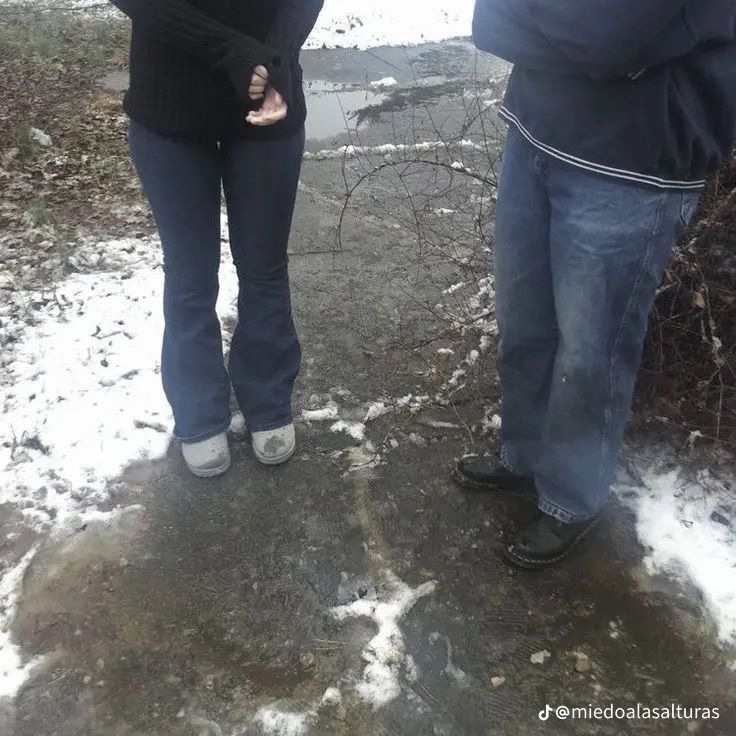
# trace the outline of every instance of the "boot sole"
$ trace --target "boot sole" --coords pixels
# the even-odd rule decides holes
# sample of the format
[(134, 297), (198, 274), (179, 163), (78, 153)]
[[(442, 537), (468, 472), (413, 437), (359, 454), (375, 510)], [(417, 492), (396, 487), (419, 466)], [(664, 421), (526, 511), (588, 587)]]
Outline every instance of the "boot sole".
[(187, 464), (187, 468), (195, 477), (204, 479), (216, 477), (222, 475), (228, 471), (231, 465), (231, 459), (229, 458), (222, 465), (210, 468), (197, 468)]
[(262, 464), (268, 466), (275, 466), (283, 464), (292, 458), (296, 450), (296, 443), (289, 450), (276, 457), (263, 457), (254, 450), (254, 453), (258, 461)]
[(517, 482), (511, 481), (507, 483), (486, 483), (474, 480), (461, 472), (458, 468), (454, 467), (451, 472), (451, 478), (461, 487), (471, 490), (482, 491), (507, 492), (525, 494), (535, 494), (536, 491), (531, 483), (522, 481)]
[(507, 547), (504, 554), (505, 559), (515, 567), (526, 570), (541, 570), (550, 568), (557, 565), (568, 557), (574, 550), (600, 522), (600, 518), (597, 518), (571, 542), (569, 546), (560, 554), (552, 558), (541, 559), (529, 558), (514, 551), (514, 544)]

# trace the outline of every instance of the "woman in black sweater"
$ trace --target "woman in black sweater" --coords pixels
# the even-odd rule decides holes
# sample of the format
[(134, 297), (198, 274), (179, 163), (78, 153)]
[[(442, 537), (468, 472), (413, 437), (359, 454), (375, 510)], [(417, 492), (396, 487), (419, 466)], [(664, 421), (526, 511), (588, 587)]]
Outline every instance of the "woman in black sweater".
[[(163, 247), (165, 280), (164, 296), (165, 328), (162, 356), (163, 385), (175, 417), (175, 431), (190, 471), (203, 478), (224, 473), (231, 463), (226, 434), (230, 421), (230, 389), (232, 385), (252, 435), (255, 454), (261, 462), (272, 465), (288, 461), (296, 447), (290, 398), (302, 355), (292, 319), (287, 261), (287, 248), (304, 144), (305, 103), (298, 55), (321, 10), (323, 0), (112, 0), (133, 22), (130, 61), (131, 80), (124, 107), (131, 119), (129, 138), (132, 157), (155, 216)], [(220, 259), (220, 203), (224, 186), (231, 248), (239, 279), (238, 320), (231, 348), (228, 372), (224, 365), (220, 325), (215, 310)]]

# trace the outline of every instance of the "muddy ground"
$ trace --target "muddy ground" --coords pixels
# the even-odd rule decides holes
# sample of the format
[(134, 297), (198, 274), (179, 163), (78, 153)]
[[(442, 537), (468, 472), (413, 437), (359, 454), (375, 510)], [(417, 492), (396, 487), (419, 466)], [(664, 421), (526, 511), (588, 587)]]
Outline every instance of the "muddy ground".
[[(28, 656), (46, 655), (12, 707), (7, 703), (1, 732), (21, 736), (193, 736), (225, 734), (296, 733), (257, 720), (260, 707), (300, 715), (304, 733), (328, 736), (489, 736), (497, 734), (730, 734), (736, 732), (736, 685), (695, 593), (647, 576), (629, 515), (614, 503), (598, 531), (562, 569), (538, 575), (511, 570), (501, 559), (502, 546), (535, 509), (527, 500), (461, 492), (448, 477), (453, 458), (495, 439), (473, 429), (498, 408), (491, 347), (471, 373), (468, 388), (444, 391), (458, 363), (480, 340), (472, 329), (459, 338), (452, 322), (474, 319), (465, 306), (477, 290), (485, 232), (462, 205), (489, 196), (489, 185), (450, 167), (402, 163), (368, 177), (353, 196), (336, 246), (346, 187), (386, 161), (362, 156), (345, 161), (317, 156), (305, 162), (291, 248), (295, 309), (304, 347), (304, 365), (295, 400), (296, 413), (334, 401), (344, 420), (360, 420), (375, 400), (443, 395), (412, 412), (400, 409), (369, 423), (365, 441), (329, 431), (329, 424), (299, 422), (299, 452), (287, 466), (268, 470), (256, 464), (246, 438), (235, 439), (233, 468), (221, 479), (201, 482), (188, 475), (174, 445), (164, 460), (133, 466), (115, 486), (112, 501), (123, 510), (44, 544), (26, 574), (12, 634)], [(360, 142), (367, 145), (458, 137), (478, 80), (503, 72), (490, 61), (479, 62), (468, 44), (459, 43), (404, 51), (306, 53), (304, 70), (319, 91), (348, 84)], [(358, 600), (391, 601), (401, 582), (420, 592), (397, 622), (404, 653), (393, 663), (400, 689), (396, 698), (375, 709), (357, 691), (377, 626), (368, 618), (336, 619), (332, 608)], [(544, 706), (598, 704), (720, 707), (720, 721), (650, 722), (540, 721)], [(314, 154), (349, 142), (334, 112), (346, 107), (317, 94), (308, 150)], [(365, 92), (365, 82), (393, 75), (399, 85), (381, 96)], [(463, 164), (492, 180), (487, 158), (474, 151)], [(396, 198), (408, 176), (421, 194), (413, 204)], [(468, 285), (457, 303), (442, 292), (460, 281)], [(328, 688), (339, 688), (342, 700), (320, 702)], [(22, 553), (22, 538), (5, 555)], [(455, 232), (451, 246), (439, 236)]]

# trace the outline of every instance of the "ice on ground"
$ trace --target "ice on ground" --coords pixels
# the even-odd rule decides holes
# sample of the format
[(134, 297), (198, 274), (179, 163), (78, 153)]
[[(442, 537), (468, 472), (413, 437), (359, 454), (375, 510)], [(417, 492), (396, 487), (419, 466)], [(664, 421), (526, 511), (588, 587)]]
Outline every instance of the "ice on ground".
[(332, 608), (332, 615), (339, 621), (362, 617), (370, 618), (379, 630), (363, 649), (362, 655), (365, 665), (361, 679), (354, 687), (359, 697), (377, 709), (381, 708), (397, 698), (401, 693), (400, 677), (411, 677), (412, 668), (407, 657), (406, 647), (399, 622), (421, 598), (432, 593), (437, 585), (432, 580), (415, 588), (409, 587), (390, 571), (384, 571), (386, 592), (376, 600), (359, 599), (350, 604)]
[(442, 673), (461, 684), (466, 682), (467, 674), (454, 663), (452, 643), (448, 637), (443, 635), (438, 632), (431, 632), (429, 639), (430, 643), (435, 644), (438, 642), (442, 642), (446, 648), (447, 658), (447, 663)]
[(704, 603), (716, 623), (719, 639), (725, 645), (736, 646), (736, 532), (730, 510), (733, 506), (736, 477), (729, 479), (717, 478), (705, 471), (694, 481), (687, 479), (681, 470), (662, 473), (649, 469), (642, 472), (643, 484), (621, 484), (617, 490), (623, 501), (635, 511), (637, 532), (641, 543), (648, 549), (644, 562), (651, 573), (663, 573), (693, 584), (702, 592)]
[(25, 572), (36, 552), (35, 546), (11, 569), (5, 571), (0, 582), (0, 699), (15, 696), (32, 671), (41, 662), (37, 657), (26, 662), (21, 655), (20, 648), (12, 642), (9, 629), (10, 624), (15, 616), (18, 594)]

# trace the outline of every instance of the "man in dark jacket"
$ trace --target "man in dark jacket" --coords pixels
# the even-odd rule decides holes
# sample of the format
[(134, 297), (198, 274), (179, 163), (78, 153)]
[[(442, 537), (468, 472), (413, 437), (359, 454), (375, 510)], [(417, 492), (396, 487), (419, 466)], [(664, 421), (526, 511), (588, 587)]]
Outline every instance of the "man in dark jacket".
[(510, 125), (499, 186), (495, 240), (495, 277), (501, 342), (499, 364), (504, 400), (501, 457), (471, 456), (459, 461), (455, 477), (464, 485), (480, 488), (524, 488), (537, 493), (540, 514), (506, 551), (511, 562), (530, 569), (557, 564), (594, 525), (609, 494), (630, 407), (650, 311), (673, 247), (697, 208), (706, 176), (725, 162), (736, 137), (736, 0), (477, 0), (473, 34), (477, 46), (515, 64), (500, 115)]

